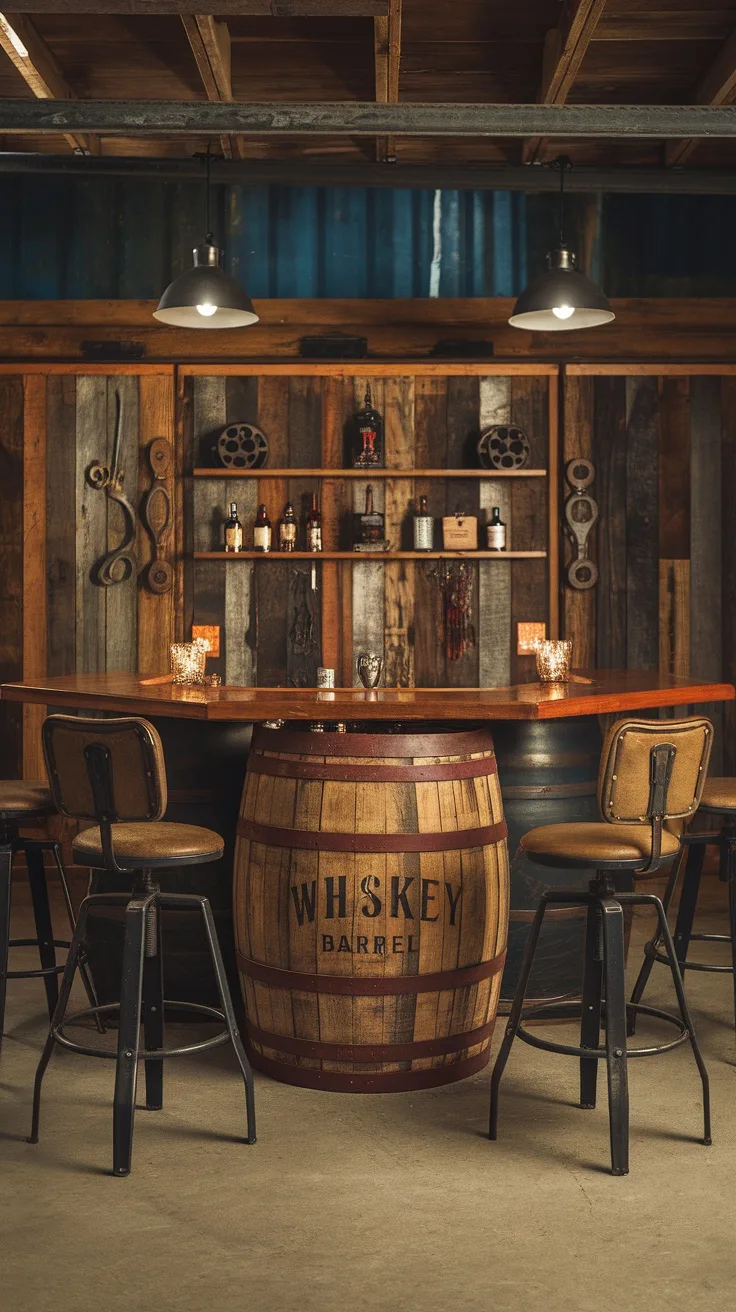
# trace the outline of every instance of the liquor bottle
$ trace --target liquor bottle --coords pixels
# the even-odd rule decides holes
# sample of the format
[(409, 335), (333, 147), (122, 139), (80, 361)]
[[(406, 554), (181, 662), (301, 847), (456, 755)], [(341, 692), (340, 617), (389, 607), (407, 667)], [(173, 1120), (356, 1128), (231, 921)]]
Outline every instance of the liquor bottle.
[(286, 552), (292, 552), (296, 550), (297, 525), (292, 502), (287, 502), (278, 526), (278, 541), (279, 551)]
[(374, 510), (373, 495), (373, 487), (369, 484), (366, 489), (365, 512), (359, 516), (359, 543), (381, 543), (384, 538), (384, 517), (381, 513)]
[(424, 495), (419, 498), (419, 509), (413, 518), (413, 542), (414, 550), (421, 551), (431, 551), (433, 547), (434, 535), (434, 518), (428, 514), (427, 499)]
[(271, 548), (272, 525), (266, 511), (266, 507), (263, 503), (259, 505), (253, 532), (253, 546), (255, 551), (269, 552)]
[(237, 511), (237, 504), (233, 501), (230, 505), (230, 514), (224, 524), (224, 548), (226, 552), (241, 552), (243, 549), (243, 530), (242, 525), (238, 518)]
[(501, 520), (499, 507), (493, 507), (491, 518), (487, 526), (487, 541), (489, 550), (505, 550), (506, 546), (506, 524)]
[(306, 521), (306, 546), (308, 551), (318, 552), (322, 551), (322, 539), (321, 518), (318, 506), (317, 497), (316, 493), (312, 493), (312, 506)]

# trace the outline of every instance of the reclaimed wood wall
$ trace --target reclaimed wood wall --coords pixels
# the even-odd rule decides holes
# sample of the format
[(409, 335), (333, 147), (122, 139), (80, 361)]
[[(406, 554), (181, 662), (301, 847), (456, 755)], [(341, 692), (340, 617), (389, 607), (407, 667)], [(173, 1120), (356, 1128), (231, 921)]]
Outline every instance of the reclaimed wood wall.
[[(574, 641), (576, 665), (601, 668), (624, 667), (693, 676), (706, 681), (736, 678), (736, 550), (730, 528), (736, 503), (736, 370), (731, 366), (622, 366), (568, 366), (564, 389), (562, 464), (580, 456), (594, 460), (597, 478), (589, 490), (599, 503), (600, 517), (590, 550), (600, 569), (597, 587), (586, 592), (563, 588), (563, 628)], [(736, 769), (730, 711), (726, 731), (718, 734), (716, 768), (720, 768), (724, 748), (726, 768)], [(720, 724), (720, 709), (712, 706), (705, 711)], [(572, 554), (569, 542), (565, 549), (565, 564)]]
[[(123, 369), (49, 365), (0, 374), (0, 680), (37, 679), (46, 675), (124, 670), (155, 674), (168, 668), (168, 647), (174, 635), (174, 591), (156, 597), (143, 586), (143, 574), (151, 556), (151, 543), (139, 518), (135, 548), (138, 569), (129, 580), (107, 588), (94, 581), (94, 565), (121, 540), (122, 510), (86, 482), (86, 470), (92, 462), (111, 465), (117, 394), (122, 400), (120, 462), (125, 474), (123, 489), (137, 511), (152, 479), (144, 454), (155, 436), (174, 441), (174, 369), (164, 366)], [(39, 732), (45, 708), (0, 706), (0, 771), (6, 776), (42, 777)], [(175, 504), (170, 525), (161, 543), (165, 554), (173, 560)], [(175, 502), (173, 461), (166, 488)]]
[[(322, 509), (324, 550), (351, 550), (353, 515), (364, 509), (366, 485), (373, 482), (375, 507), (385, 514), (386, 534), (394, 549), (410, 549), (412, 502), (424, 494), (435, 518), (459, 509), (483, 517), (497, 504), (508, 526), (508, 549), (546, 551), (548, 527), (547, 479), (480, 479), (475, 446), (482, 426), (511, 421), (529, 433), (532, 467), (547, 468), (556, 374), (547, 367), (489, 374), (472, 367), (453, 372), (389, 369), (344, 375), (331, 366), (301, 375), (290, 369), (255, 375), (225, 368), (209, 374), (204, 366), (180, 370), (181, 452), (184, 487), (184, 558), (221, 549), (223, 523), (230, 501), (236, 501), (248, 545), (258, 502), (265, 502), (274, 530), (286, 501), (291, 499), (301, 523), (316, 491)], [(265, 685), (314, 684), (318, 664), (332, 666), (343, 685), (356, 684), (355, 657), (366, 649), (385, 657), (385, 683), (394, 686), (473, 686), (519, 681), (532, 674), (532, 657), (516, 655), (516, 621), (550, 621), (547, 560), (472, 561), (473, 601), (470, 619), (477, 636), (476, 645), (457, 662), (446, 659), (442, 638), (443, 621), (436, 562), (359, 559), (347, 562), (321, 560), (313, 592), (311, 563), (281, 559), (250, 561), (194, 560), (183, 579), (182, 604), (185, 632), (193, 623), (220, 627), (220, 657), (209, 664), (227, 682)], [(212, 438), (228, 421), (256, 421), (269, 439), (269, 468), (335, 469), (335, 477), (245, 478), (192, 476), (196, 466), (211, 466)], [(362, 407), (366, 384), (385, 421), (386, 465), (398, 469), (468, 468), (468, 479), (340, 478), (351, 416)], [(294, 652), (294, 634), (302, 632), (307, 609), (314, 637), (309, 652)]]

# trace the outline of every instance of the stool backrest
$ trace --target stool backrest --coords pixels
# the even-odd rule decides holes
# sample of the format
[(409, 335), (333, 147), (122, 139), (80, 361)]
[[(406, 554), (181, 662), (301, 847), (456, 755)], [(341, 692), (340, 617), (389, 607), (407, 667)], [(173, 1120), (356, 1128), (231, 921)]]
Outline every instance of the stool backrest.
[(713, 725), (705, 717), (690, 717), (685, 719), (664, 721), (632, 719), (618, 721), (610, 729), (603, 747), (598, 787), (598, 798), (603, 818), (610, 823), (623, 824), (650, 823), (661, 832), (663, 822), (681, 820), (694, 814), (700, 802), (713, 741)]
[(80, 819), (93, 819), (106, 826), (119, 821), (158, 820), (165, 814), (167, 803), (166, 771), (161, 740), (154, 726), (144, 719), (136, 717), (101, 719), (55, 714), (47, 717), (42, 727), (42, 740), (51, 790), (56, 807), (62, 814)]

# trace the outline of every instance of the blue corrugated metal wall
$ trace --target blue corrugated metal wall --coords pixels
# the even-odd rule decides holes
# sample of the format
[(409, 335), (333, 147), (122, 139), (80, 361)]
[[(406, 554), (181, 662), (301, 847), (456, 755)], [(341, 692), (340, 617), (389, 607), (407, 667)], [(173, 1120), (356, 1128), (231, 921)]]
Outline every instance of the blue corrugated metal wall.
[[(544, 254), (555, 239), (555, 197), (490, 191), (427, 191), (396, 189), (241, 186), (215, 188), (216, 235), (226, 251), (226, 262), (256, 297), (392, 297), (514, 295), (544, 266)], [(158, 181), (4, 176), (0, 181), (0, 295), (3, 299), (156, 297), (173, 275), (189, 266), (192, 246), (203, 238), (203, 188), (197, 183), (174, 184)], [(568, 202), (570, 236), (579, 251), (588, 250), (592, 272), (612, 295), (731, 295), (736, 293), (736, 255), (731, 237), (736, 217), (736, 197), (573, 196)]]

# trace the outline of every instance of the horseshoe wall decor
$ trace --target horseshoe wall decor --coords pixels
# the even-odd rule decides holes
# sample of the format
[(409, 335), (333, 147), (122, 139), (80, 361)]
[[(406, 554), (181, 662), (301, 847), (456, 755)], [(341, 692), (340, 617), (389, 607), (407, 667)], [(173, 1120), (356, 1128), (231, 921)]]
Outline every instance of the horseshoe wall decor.
[(126, 581), (131, 578), (137, 567), (136, 557), (132, 549), (136, 534), (136, 512), (123, 492), (124, 472), (120, 467), (120, 443), (122, 427), (122, 401), (120, 393), (116, 391), (116, 415), (112, 459), (110, 468), (94, 461), (86, 470), (87, 483), (93, 488), (104, 491), (107, 498), (119, 506), (123, 516), (123, 536), (118, 546), (108, 551), (93, 567), (92, 578), (100, 586), (109, 587)]
[(595, 468), (592, 462), (585, 458), (569, 461), (565, 471), (565, 477), (572, 491), (565, 504), (565, 519), (577, 553), (567, 569), (567, 578), (570, 586), (578, 590), (588, 590), (596, 585), (599, 570), (588, 554), (588, 540), (599, 515), (598, 504), (587, 490), (595, 479)]

